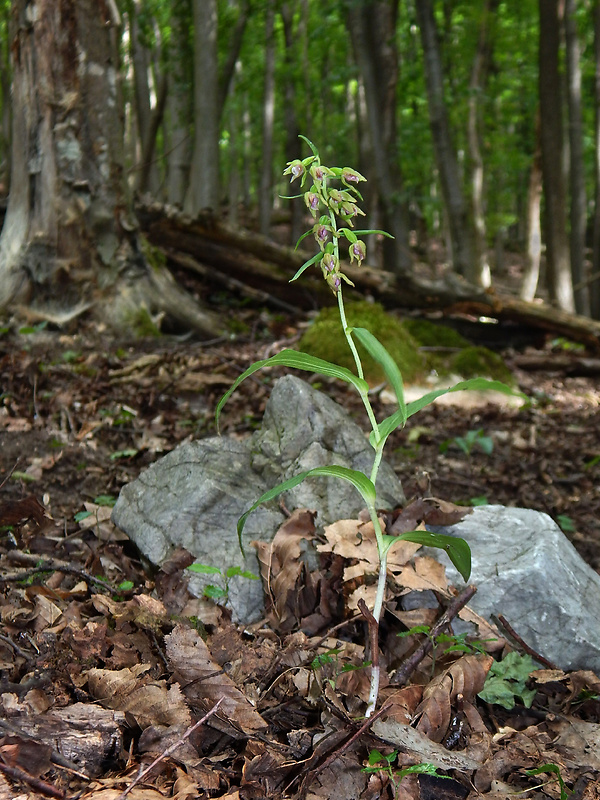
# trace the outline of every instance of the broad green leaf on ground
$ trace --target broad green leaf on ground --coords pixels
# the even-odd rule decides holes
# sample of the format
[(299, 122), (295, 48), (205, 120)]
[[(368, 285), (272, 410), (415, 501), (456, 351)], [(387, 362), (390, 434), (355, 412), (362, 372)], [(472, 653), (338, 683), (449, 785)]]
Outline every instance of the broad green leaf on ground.
[(398, 541), (408, 541), (427, 546), (442, 549), (447, 553), (450, 559), (463, 578), (467, 583), (471, 572), (471, 551), (467, 542), (463, 538), (425, 531), (416, 530), (407, 532), (399, 536), (384, 535), (383, 539), (386, 552)]
[(332, 363), (316, 357), (289, 349), (286, 349), (268, 359), (255, 362), (236, 379), (229, 390), (225, 393), (218, 403), (215, 415), (216, 424), (218, 429), (221, 410), (232, 394), (242, 381), (264, 367), (279, 366), (285, 366), (336, 378), (353, 385), (362, 396), (368, 392), (368, 384), (349, 370)]

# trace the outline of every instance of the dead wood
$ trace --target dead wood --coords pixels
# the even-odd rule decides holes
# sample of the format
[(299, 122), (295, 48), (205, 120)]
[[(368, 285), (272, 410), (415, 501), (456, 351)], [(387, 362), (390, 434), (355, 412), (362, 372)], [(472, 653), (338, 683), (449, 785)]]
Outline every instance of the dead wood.
[[(248, 295), (257, 290), (279, 299), (282, 303), (307, 310), (333, 303), (333, 296), (317, 271), (308, 269), (297, 284), (289, 282), (291, 277), (310, 256), (278, 244), (260, 235), (241, 228), (230, 227), (210, 212), (202, 212), (194, 219), (173, 208), (153, 204), (138, 206), (137, 213), (140, 223), (150, 242), (165, 251), (190, 255), (206, 269), (217, 270), (247, 288)], [(600, 321), (561, 311), (545, 303), (525, 301), (509, 295), (473, 286), (451, 272), (431, 281), (413, 274), (398, 276), (389, 272), (365, 266), (359, 268), (348, 264), (343, 269), (356, 286), (346, 294), (356, 297), (371, 296), (388, 308), (402, 308), (440, 311), (447, 315), (464, 315), (477, 318), (482, 316), (520, 323), (545, 330), (583, 343), (594, 351), (600, 352)], [(197, 267), (188, 262), (188, 266), (199, 272)]]

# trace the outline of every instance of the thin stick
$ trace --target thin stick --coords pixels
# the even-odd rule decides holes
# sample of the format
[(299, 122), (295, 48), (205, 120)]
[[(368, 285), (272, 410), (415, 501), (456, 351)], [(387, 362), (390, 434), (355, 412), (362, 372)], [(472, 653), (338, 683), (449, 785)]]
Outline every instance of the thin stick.
[(404, 685), (422, 660), (433, 647), (432, 640), (448, 626), (452, 620), (469, 601), (477, 591), (476, 586), (467, 586), (453, 601), (447, 608), (438, 621), (431, 630), (428, 636), (409, 658), (406, 659), (398, 670), (391, 678), (390, 683)]
[(143, 780), (154, 767), (174, 752), (177, 748), (181, 746), (190, 735), (216, 712), (221, 703), (225, 699), (222, 697), (217, 702), (213, 708), (209, 711), (199, 720), (193, 725), (175, 742), (170, 746), (161, 754), (146, 768), (136, 776), (132, 782), (119, 797), (118, 800), (124, 800), (134, 787)]
[(0, 761), (0, 772), (8, 776), (14, 780), (23, 782), (29, 785), (39, 793), (47, 797), (57, 798), (55, 800), (64, 800), (65, 794), (63, 791), (40, 779), (30, 775), (18, 767), (8, 765)]
[(526, 643), (516, 632), (508, 622), (503, 615), (498, 614), (496, 619), (501, 628), (508, 634), (509, 638), (513, 640), (516, 645), (535, 660), (549, 669), (555, 670), (560, 668), (558, 666), (537, 652)]

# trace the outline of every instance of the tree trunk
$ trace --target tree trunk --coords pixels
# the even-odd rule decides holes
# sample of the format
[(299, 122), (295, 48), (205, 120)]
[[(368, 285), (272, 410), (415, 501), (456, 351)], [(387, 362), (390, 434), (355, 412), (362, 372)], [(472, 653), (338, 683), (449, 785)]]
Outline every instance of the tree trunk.
[(576, 10), (575, 0), (566, 0), (564, 13), (566, 57), (567, 91), (569, 126), (570, 188), (570, 255), (576, 313), (590, 315), (589, 293), (585, 270), (585, 241), (587, 217), (586, 210), (585, 172), (584, 167), (580, 51), (579, 41), (575, 16)]
[(594, 319), (600, 319), (600, 0), (595, 0), (593, 11), (594, 17), (595, 78), (595, 98), (594, 163), (595, 199), (593, 237), (592, 270), (590, 289), (590, 296), (591, 314)]
[(456, 153), (452, 144), (448, 116), (444, 98), (443, 72), (436, 24), (431, 0), (418, 0), (415, 5), (422, 43), (430, 119), (436, 162), (440, 178), (442, 196), (448, 217), (449, 231), (452, 244), (452, 256), (456, 270), (470, 282), (477, 283), (477, 278), (473, 248), (473, 234), (460, 177)]
[[(294, 62), (299, 60), (300, 49), (298, 45), (298, 27), (294, 28), (294, 10), (291, 2), (283, 2), (280, 9), (285, 45), (285, 62), (286, 72), (284, 117), (286, 136), (285, 142), (286, 162), (296, 159), (300, 142), (298, 138), (300, 132), (296, 110), (296, 84), (292, 77)], [(305, 207), (301, 198), (296, 197), (287, 201), (291, 210), (291, 228), (290, 243), (294, 246), (304, 231), (303, 219)], [(297, 195), (297, 189), (289, 182), (287, 190), (288, 196)]]
[(218, 90), (218, 66), (217, 37), (218, 23), (217, 0), (193, 0), (194, 40), (194, 144), (190, 182), (185, 203), (186, 211), (194, 215), (204, 208), (218, 209), (220, 200)]
[(189, 87), (192, 83), (192, 72), (187, 55), (191, 55), (189, 36), (189, 22), (192, 18), (191, 0), (177, 0), (172, 4), (171, 19), (171, 38), (169, 44), (169, 62), (171, 66), (168, 77), (167, 112), (169, 123), (166, 133), (168, 137), (167, 172), (167, 203), (182, 207), (189, 182), (191, 151), (190, 135), (192, 115), (192, 99)]
[(536, 119), (536, 144), (530, 171), (527, 198), (526, 225), (526, 265), (520, 293), (521, 300), (532, 301), (536, 293), (539, 279), (540, 263), (542, 246), (541, 237), (541, 218), (542, 172), (540, 138), (540, 121), (538, 112)]
[(269, 234), (272, 208), (273, 204), (272, 189), (273, 149), (273, 140), (275, 97), (275, 60), (274, 19), (275, 13), (273, 0), (268, 0), (265, 15), (265, 55), (263, 111), (262, 146), (259, 198), (259, 222), (260, 232), (265, 236)]
[(539, 44), (539, 85), (543, 187), (545, 206), (545, 223), (544, 228), (546, 244), (548, 290), (551, 299), (561, 309), (571, 312), (575, 309), (570, 263), (567, 223), (567, 201), (565, 179), (563, 168), (564, 162), (561, 87), (559, 68), (560, 25), (559, 18), (559, 0), (539, 0), (540, 31)]
[[(150, 96), (149, 69), (149, 53), (142, 40), (138, 20), (141, 10), (140, 0), (134, 0), (129, 5), (130, 37), (130, 50), (133, 68), (134, 103), (138, 134), (137, 161), (137, 171), (135, 177), (135, 186), (142, 191), (148, 187), (153, 196), (157, 194), (159, 183), (158, 171), (155, 163), (145, 163), (144, 158), (144, 152), (149, 147), (152, 112)], [(142, 181), (147, 185), (141, 188)]]
[[(89, 0), (14, 0), (13, 67), (13, 183), (0, 243), (0, 308), (14, 308), (17, 303), (27, 304), (32, 312), (56, 321), (67, 321), (90, 307), (104, 320), (122, 327), (125, 316), (137, 314), (144, 303), (148, 313), (161, 309), (188, 325), (212, 334), (221, 327), (215, 318), (198, 310), (192, 299), (179, 290), (160, 263), (148, 268), (132, 216), (123, 171), (123, 136), (117, 87), (117, 53), (115, 5)], [(109, 295), (111, 302), (101, 303)]]
[(487, 257), (487, 244), (484, 201), (484, 167), (481, 142), (482, 136), (480, 102), (486, 88), (493, 49), (493, 26), (500, 0), (485, 0), (479, 31), (477, 46), (472, 68), (469, 88), (468, 119), (467, 127), (471, 173), (471, 191), (473, 211), (474, 233), (475, 281), (478, 285), (489, 286), (491, 282), (490, 269)]
[(399, 156), (397, 150), (397, 106), (398, 57), (395, 39), (398, 0), (378, 0), (369, 3), (364, 1), (359, 3), (347, 3), (347, 21), (359, 70), (364, 84), (371, 148), (374, 161), (374, 176), (380, 201), (381, 223), (385, 230), (394, 236), (393, 240), (387, 239), (383, 242), (385, 267), (401, 275), (409, 273), (412, 267), (409, 245), (408, 208), (402, 197), (402, 179)]

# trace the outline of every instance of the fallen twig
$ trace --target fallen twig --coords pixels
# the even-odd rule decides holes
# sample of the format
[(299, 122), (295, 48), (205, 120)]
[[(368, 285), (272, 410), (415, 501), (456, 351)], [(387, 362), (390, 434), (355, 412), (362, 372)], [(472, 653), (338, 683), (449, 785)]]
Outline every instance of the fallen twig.
[(467, 586), (451, 603), (431, 630), (428, 636), (414, 652), (411, 656), (407, 658), (391, 678), (390, 683), (396, 685), (404, 685), (420, 663), (433, 647), (432, 640), (446, 628), (463, 607), (467, 604), (477, 591), (476, 586)]
[(547, 659), (532, 648), (520, 637), (508, 622), (503, 615), (499, 614), (497, 617), (493, 617), (494, 621), (505, 631), (509, 639), (511, 639), (515, 645), (529, 655), (536, 661), (549, 669), (557, 670), (559, 667), (551, 661)]
[(124, 800), (136, 785), (140, 782), (151, 772), (154, 767), (170, 755), (185, 742), (188, 737), (217, 711), (224, 698), (220, 698), (214, 706), (199, 720), (195, 724), (188, 728), (182, 736), (162, 753), (147, 767), (138, 774), (127, 788), (123, 791), (117, 800)]
[(57, 798), (57, 800), (63, 800), (66, 794), (61, 790), (42, 780), (33, 776), (16, 766), (10, 766), (0, 761), (0, 772), (8, 776), (14, 780), (23, 782), (31, 786), (34, 790), (47, 797)]

